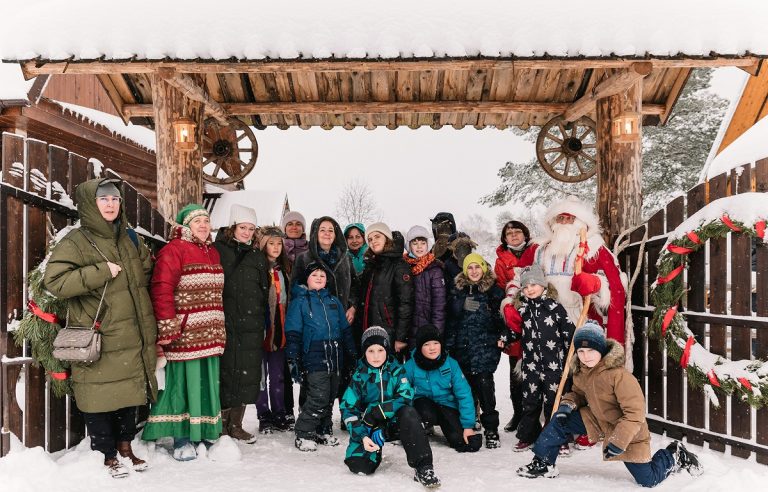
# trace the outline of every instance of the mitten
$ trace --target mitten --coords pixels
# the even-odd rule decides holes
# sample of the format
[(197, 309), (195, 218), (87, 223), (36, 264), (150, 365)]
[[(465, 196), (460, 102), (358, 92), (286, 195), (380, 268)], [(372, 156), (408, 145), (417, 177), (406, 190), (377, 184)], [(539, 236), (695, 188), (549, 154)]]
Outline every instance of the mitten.
[(164, 354), (164, 351), (161, 345), (157, 344), (156, 345), (156, 352), (157, 360), (156, 367), (159, 368), (164, 368), (167, 363), (167, 360)]
[(571, 290), (577, 293), (583, 297), (596, 293), (601, 289), (601, 279), (596, 275), (582, 272), (573, 276), (571, 283)]
[(603, 452), (604, 458), (607, 459), (613, 458), (620, 455), (625, 451), (612, 443), (608, 443)]
[(561, 403), (558, 407), (556, 412), (554, 416), (558, 422), (562, 425), (564, 425), (568, 417), (573, 410), (572, 406), (566, 403)]
[(378, 428), (372, 428), (369, 434), (370, 439), (380, 448), (382, 448), (385, 442), (384, 435), (382, 429), (377, 427)]

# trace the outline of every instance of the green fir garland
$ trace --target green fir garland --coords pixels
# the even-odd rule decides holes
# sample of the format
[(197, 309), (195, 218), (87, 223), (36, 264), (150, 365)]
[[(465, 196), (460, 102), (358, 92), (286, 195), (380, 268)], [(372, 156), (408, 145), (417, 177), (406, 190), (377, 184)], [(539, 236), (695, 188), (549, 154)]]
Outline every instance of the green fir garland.
[[(654, 283), (651, 292), (651, 300), (655, 308), (647, 336), (659, 339), (660, 349), (666, 348), (668, 357), (679, 363), (684, 355), (686, 343), (693, 334), (687, 326), (683, 316), (679, 313), (670, 314), (665, 333), (663, 326), (669, 310), (679, 305), (686, 292), (682, 285), (682, 274), (674, 276), (673, 272), (680, 267), (687, 268), (690, 254), (701, 249), (708, 240), (725, 237), (729, 233), (744, 234), (750, 237), (763, 239), (765, 232), (765, 220), (750, 226), (737, 221), (732, 221), (725, 215), (720, 218), (703, 225), (690, 234), (669, 242), (667, 250), (663, 251), (657, 263), (659, 279)], [(741, 362), (748, 377), (736, 378), (729, 375), (717, 375), (712, 369), (732, 361), (713, 354), (711, 359), (715, 360), (713, 367), (699, 367), (693, 360), (685, 365), (689, 386), (703, 390), (708, 396), (713, 405), (719, 406), (715, 392), (727, 395), (736, 395), (756, 409), (768, 405), (768, 363), (758, 360)], [(676, 247), (688, 248), (691, 252), (675, 252), (668, 249)], [(673, 274), (669, 282), (658, 281)]]

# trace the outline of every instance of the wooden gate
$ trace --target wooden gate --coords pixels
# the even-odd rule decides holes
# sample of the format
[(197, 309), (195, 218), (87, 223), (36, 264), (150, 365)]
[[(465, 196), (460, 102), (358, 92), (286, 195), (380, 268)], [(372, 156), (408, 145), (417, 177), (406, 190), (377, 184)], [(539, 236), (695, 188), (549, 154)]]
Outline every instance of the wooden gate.
[[(4, 132), (0, 141), (1, 160), (0, 192), (0, 309), (3, 318), (0, 322), (0, 399), (2, 411), (0, 423), (0, 457), (9, 451), (11, 432), (27, 446), (43, 446), (47, 451), (54, 452), (77, 444), (84, 436), (83, 418), (69, 398), (56, 398), (47, 386), (48, 378), (41, 367), (32, 364), (28, 347), (20, 348), (14, 343), (11, 332), (21, 318), (27, 301), (26, 274), (44, 258), (51, 233), (69, 225), (78, 218), (72, 198), (77, 185), (94, 177), (101, 164), (45, 142)], [(126, 182), (124, 188), (124, 205), (129, 221), (150, 245), (159, 246), (167, 235), (170, 226), (145, 197)], [(23, 402), (17, 401), (17, 393), (21, 393), (22, 386), (16, 387), (20, 379), (23, 383)], [(107, 169), (105, 177), (115, 177)]]
[[(642, 270), (630, 293), (636, 340), (634, 349), (635, 373), (645, 389), (649, 424), (652, 431), (678, 439), (684, 436), (692, 443), (699, 445), (706, 443), (710, 449), (725, 452), (729, 449), (732, 455), (745, 458), (755, 453), (757, 462), (768, 464), (768, 409), (755, 410), (737, 398), (720, 397), (721, 405), (719, 409), (710, 406), (701, 390), (688, 387), (685, 371), (662, 350), (657, 339), (647, 340), (647, 330), (654, 308), (649, 301), (650, 286), (657, 278), (656, 262), (668, 235), (688, 217), (716, 199), (749, 191), (768, 192), (768, 159), (763, 159), (718, 176), (696, 186), (657, 212), (644, 224), (632, 232), (630, 245), (620, 256), (621, 267), (630, 277), (637, 264), (642, 239), (647, 230), (648, 236), (642, 256)], [(743, 235), (730, 234), (725, 238), (714, 240), (692, 256), (683, 282), (687, 291), (681, 311), (698, 342), (711, 351), (729, 359), (768, 359), (768, 246)]]

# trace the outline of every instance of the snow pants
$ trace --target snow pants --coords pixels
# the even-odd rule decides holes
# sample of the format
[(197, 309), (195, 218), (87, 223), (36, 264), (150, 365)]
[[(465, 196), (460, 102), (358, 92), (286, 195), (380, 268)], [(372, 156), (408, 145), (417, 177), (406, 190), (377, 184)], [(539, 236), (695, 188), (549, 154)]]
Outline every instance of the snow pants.
[(331, 416), (332, 406), (338, 392), (339, 376), (336, 372), (330, 373), (323, 371), (309, 372), (305, 378), (307, 396), (295, 425), (295, 431), (298, 438), (312, 439), (319, 434), (332, 434), (332, 420)]
[(535, 442), (542, 430), (540, 415), (544, 412), (545, 425), (549, 424), (555, 398), (562, 374), (561, 370), (546, 370), (542, 367), (537, 370), (529, 370), (525, 372), (525, 377), (522, 383), (522, 416), (519, 422), (517, 436), (520, 441), (530, 443)]
[(465, 443), (463, 437), (463, 429), (460, 422), (460, 415), (458, 410), (447, 406), (441, 405), (428, 398), (419, 398), (413, 401), (413, 405), (419, 414), (422, 422), (425, 428), (431, 426), (438, 425), (448, 442), (449, 446), (459, 452), (475, 452), (479, 450), (482, 444), (482, 437), (479, 433), (469, 439), (469, 443)]
[[(553, 464), (557, 461), (560, 446), (566, 443), (573, 434), (586, 434), (587, 432), (579, 411), (575, 410), (569, 414), (563, 425), (556, 418), (548, 423), (533, 446), (533, 451), (536, 456)], [(653, 456), (650, 462), (642, 463), (622, 462), (638, 484), (644, 487), (654, 487), (663, 481), (673, 470), (675, 463), (672, 453), (666, 449), (660, 449)]]
[(89, 413), (83, 412), (88, 434), (91, 441), (91, 449), (102, 453), (106, 459), (115, 458), (117, 453), (116, 448), (118, 442), (128, 441), (129, 442), (133, 440), (137, 431), (136, 426), (136, 407), (125, 407), (120, 409), (107, 412)]
[(471, 374), (465, 372), (466, 377), (472, 390), (472, 394), (479, 404), (481, 410), (480, 421), (485, 432), (498, 432), (499, 422), (499, 414), (496, 409), (495, 386), (493, 373), (487, 372), (476, 374)]
[(516, 356), (509, 356), (510, 370), (510, 397), (513, 408), (513, 412), (512, 427), (517, 428), (522, 417), (523, 413), (523, 381), (520, 373), (516, 372), (515, 369), (520, 358)]

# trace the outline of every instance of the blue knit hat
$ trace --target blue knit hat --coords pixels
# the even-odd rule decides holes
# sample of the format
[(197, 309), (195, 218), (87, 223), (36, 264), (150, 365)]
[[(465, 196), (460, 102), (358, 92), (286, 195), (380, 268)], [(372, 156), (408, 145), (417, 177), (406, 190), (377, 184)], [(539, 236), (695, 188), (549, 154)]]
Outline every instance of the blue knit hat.
[(587, 320), (580, 328), (576, 329), (573, 341), (575, 350), (582, 348), (588, 348), (593, 349), (601, 353), (601, 355), (605, 355), (607, 351), (607, 347), (605, 333), (602, 327), (592, 320)]

